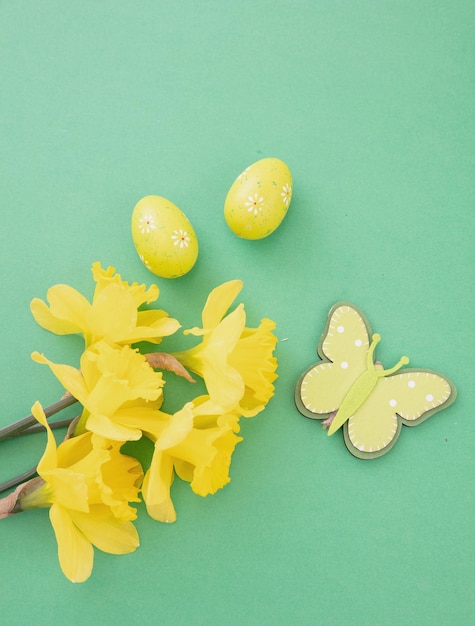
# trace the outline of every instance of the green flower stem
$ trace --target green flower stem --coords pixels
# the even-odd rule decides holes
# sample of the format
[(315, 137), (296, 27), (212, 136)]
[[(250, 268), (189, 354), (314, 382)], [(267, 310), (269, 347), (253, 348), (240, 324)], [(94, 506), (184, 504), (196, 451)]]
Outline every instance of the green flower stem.
[[(37, 421), (32, 414), (6, 427), (0, 429), (0, 441), (23, 434), (27, 434), (25, 431), (37, 425)], [(78, 401), (75, 398), (69, 394), (60, 400), (44, 409), (47, 418), (57, 413), (63, 409), (72, 405)]]
[[(15, 436), (22, 436), (42, 432), (46, 431), (43, 426), (39, 424), (36, 424), (28, 428), (24, 429), (16, 434)], [(49, 423), (52, 430), (65, 427), (68, 427), (75, 418), (67, 418), (65, 419), (59, 420)]]
[(85, 433), (86, 431), (86, 423), (89, 416), (89, 412), (87, 410), (83, 410), (82, 414), (76, 424), (73, 431), (73, 436), (77, 436)]
[[(0, 429), (0, 441), (18, 436), (21, 436), (44, 431), (44, 427), (37, 422), (33, 415), (30, 415), (6, 427)], [(0, 493), (10, 489), (34, 477), (36, 473), (36, 466), (11, 479), (0, 484)], [(45, 414), (48, 418), (62, 410), (74, 404), (77, 400), (72, 396), (68, 394), (59, 401), (45, 408)], [(74, 418), (68, 418), (66, 419), (58, 420), (50, 424), (52, 429), (68, 426)]]
[(36, 473), (37, 466), (36, 466), (27, 471), (5, 482), (0, 484), (0, 493), (9, 489), (15, 487), (24, 482), (34, 477)]

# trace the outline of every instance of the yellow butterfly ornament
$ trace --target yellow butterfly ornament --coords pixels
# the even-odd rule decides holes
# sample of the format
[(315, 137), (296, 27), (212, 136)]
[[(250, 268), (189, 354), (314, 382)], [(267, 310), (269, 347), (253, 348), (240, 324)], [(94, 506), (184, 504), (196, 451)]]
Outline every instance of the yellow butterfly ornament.
[(418, 425), (434, 413), (447, 407), (456, 399), (456, 388), (446, 377), (432, 371), (407, 368), (401, 373), (395, 373), (410, 361), (404, 355), (395, 366), (387, 370), (373, 360), (375, 349), (381, 338), (377, 333), (372, 334), (369, 324), (362, 314), (355, 306), (345, 303), (337, 303), (332, 308), (317, 351), (322, 361), (304, 372), (296, 385), (295, 400), (297, 408), (304, 416), (314, 419), (325, 419), (323, 424), (331, 435), (343, 426), (344, 441), (349, 451), (358, 458), (367, 459), (379, 457), (389, 451), (395, 443), (401, 431), (402, 425), (413, 426)]

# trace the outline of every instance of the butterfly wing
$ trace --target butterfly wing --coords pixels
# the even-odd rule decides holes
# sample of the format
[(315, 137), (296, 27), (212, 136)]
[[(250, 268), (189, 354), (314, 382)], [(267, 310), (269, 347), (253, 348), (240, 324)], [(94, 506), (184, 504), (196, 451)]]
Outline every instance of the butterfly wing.
[(416, 426), (434, 413), (447, 407), (456, 399), (456, 389), (452, 382), (445, 377), (435, 372), (428, 370), (406, 370), (405, 372), (387, 378), (387, 384), (398, 403), (396, 409), (404, 424), (410, 426)]
[(452, 383), (439, 374), (425, 370), (406, 370), (402, 373), (380, 379), (369, 397), (344, 426), (344, 440), (350, 452), (360, 458), (375, 458), (389, 451), (398, 438), (403, 423), (407, 425), (417, 425), (439, 410), (445, 408), (455, 400), (456, 391)]
[(309, 368), (301, 377), (297, 384), (295, 394), (295, 402), (300, 412), (307, 417), (315, 419), (321, 419), (326, 415), (338, 409), (350, 387), (366, 368), (366, 357), (369, 346), (369, 336), (370, 330), (361, 313), (353, 306), (346, 304), (338, 303), (330, 311), (326, 327), (319, 345), (318, 352), (323, 362)]
[(389, 403), (391, 398), (385, 383), (389, 378), (381, 378), (371, 394), (364, 403), (344, 425), (343, 430), (345, 443), (349, 451), (355, 456), (361, 458), (370, 458), (379, 456), (387, 452), (395, 443), (400, 433), (402, 424), (398, 418), (395, 410)]

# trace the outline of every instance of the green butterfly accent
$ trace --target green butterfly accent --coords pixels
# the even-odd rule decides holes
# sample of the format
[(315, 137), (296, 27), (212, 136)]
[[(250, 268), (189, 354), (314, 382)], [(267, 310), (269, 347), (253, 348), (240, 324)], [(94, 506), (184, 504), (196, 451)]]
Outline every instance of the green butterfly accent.
[(304, 372), (296, 385), (295, 394), (296, 406), (304, 416), (314, 419), (325, 419), (324, 423), (330, 436), (343, 425), (344, 441), (349, 451), (358, 458), (368, 459), (381, 456), (392, 448), (400, 434), (402, 425), (416, 426), (436, 412), (447, 407), (456, 399), (456, 388), (447, 378), (433, 371), (405, 368), (403, 372), (395, 374), (410, 361), (404, 355), (395, 366), (386, 370), (373, 361), (375, 349), (381, 338), (379, 334), (372, 334), (368, 322), (355, 306), (338, 302), (330, 311), (327, 324), (318, 347), (318, 353), (322, 361)]

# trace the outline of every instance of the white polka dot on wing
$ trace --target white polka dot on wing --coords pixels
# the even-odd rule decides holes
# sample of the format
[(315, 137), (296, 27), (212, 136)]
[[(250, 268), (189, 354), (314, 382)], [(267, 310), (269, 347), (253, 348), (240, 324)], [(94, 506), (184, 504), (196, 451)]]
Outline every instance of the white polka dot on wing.
[(409, 380), (408, 385), (408, 387), (413, 388), (416, 386), (416, 382), (413, 380)]
[(432, 394), (428, 394), (426, 397), (426, 401), (428, 402), (432, 402), (434, 399), (434, 398)]
[(395, 399), (391, 399), (389, 402), (389, 404), (391, 407), (395, 407), (397, 405), (397, 401)]
[(339, 333), (343, 333), (345, 329), (344, 328), (344, 327), (340, 325), (340, 326), (337, 327), (337, 332)]
[(347, 369), (348, 367), (348, 363), (345, 361), (344, 360), (341, 364), (341, 366), (343, 369)]
[(362, 343), (362, 340), (360, 339), (356, 339), (354, 343), (356, 347), (361, 347)]

